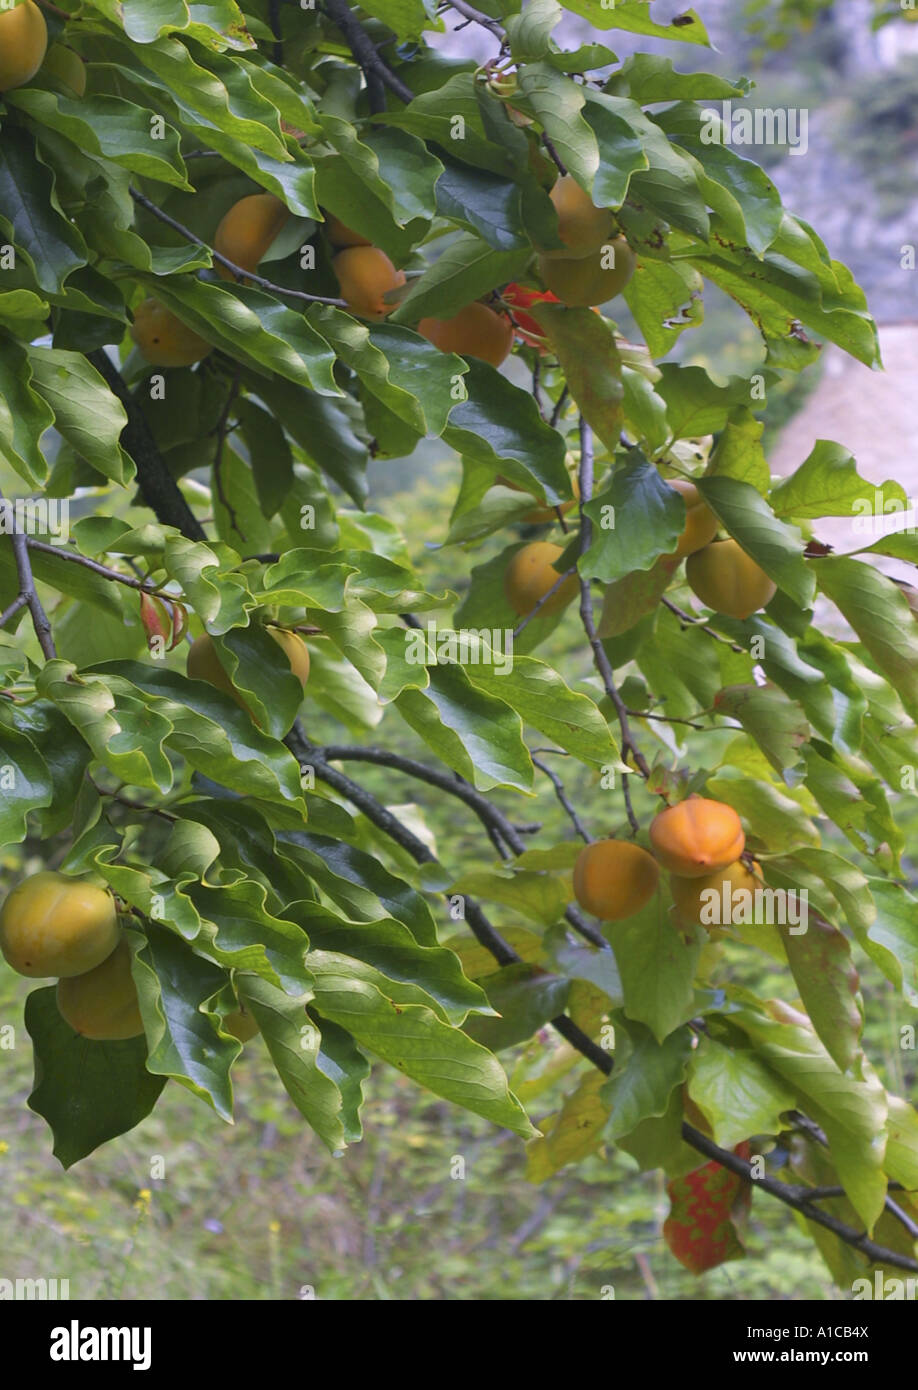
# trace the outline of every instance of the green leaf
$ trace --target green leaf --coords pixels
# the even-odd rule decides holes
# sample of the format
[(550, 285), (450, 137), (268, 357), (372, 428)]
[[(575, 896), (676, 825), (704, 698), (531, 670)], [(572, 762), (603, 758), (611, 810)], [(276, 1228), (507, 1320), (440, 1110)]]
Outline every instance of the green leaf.
[(809, 723), (802, 709), (782, 692), (773, 687), (750, 684), (725, 687), (715, 697), (714, 706), (719, 713), (735, 718), (755, 741), (780, 776), (801, 762), (801, 748), (810, 736)]
[(150, 112), (117, 96), (89, 93), (77, 100), (46, 91), (27, 89), (8, 94), (7, 101), (25, 112), (42, 125), (58, 131), (84, 153), (101, 156), (141, 176), (193, 192), (180, 151), (179, 132), (164, 123), (162, 133), (151, 139)]
[(918, 720), (918, 654), (911, 636), (915, 620), (907, 602), (896, 584), (870, 564), (843, 557), (829, 557), (819, 561), (814, 571), (820, 589), (839, 609), (858, 636), (876, 667), (890, 682), (911, 717)]
[(690, 9), (679, 15), (669, 24), (660, 24), (649, 17), (649, 7), (645, 0), (617, 0), (613, 6), (605, 7), (601, 0), (564, 0), (565, 8), (585, 18), (595, 27), (601, 29), (618, 29), (651, 37), (709, 46), (710, 42), (703, 23), (695, 10)]
[(3, 794), (0, 798), (0, 841), (6, 845), (19, 844), (27, 837), (27, 814), (51, 805), (55, 789), (48, 766), (30, 739), (16, 728), (8, 726), (5, 722), (0, 725), (0, 760)]
[(757, 1054), (795, 1091), (808, 1114), (824, 1129), (840, 1180), (869, 1233), (882, 1212), (886, 1196), (886, 1179), (882, 1169), (885, 1148), (886, 1096), (873, 1070), (865, 1067), (864, 1079), (853, 1078), (839, 1070), (803, 1016), (775, 1003), (775, 1018), (748, 1007), (731, 1013), (729, 1018), (753, 1041)]
[(392, 919), (363, 922), (345, 921), (322, 907), (299, 904), (296, 918), (308, 933), (312, 949), (333, 952), (340, 956), (350, 956), (371, 966), (389, 981), (415, 987), (427, 997), (423, 1000), (443, 1021), (457, 1025), (462, 1023), (470, 1011), (486, 1011), (488, 1002), (480, 987), (465, 978), (459, 960), (452, 951), (437, 945), (426, 946), (418, 944), (407, 927)]
[(804, 462), (772, 489), (769, 499), (776, 516), (796, 518), (818, 518), (826, 516), (851, 516), (856, 513), (863, 515), (865, 507), (869, 507), (869, 514), (888, 511), (887, 503), (900, 504), (906, 510), (909, 503), (904, 490), (897, 482), (888, 481), (877, 487), (858, 475), (855, 457), (844, 446), (827, 440), (818, 440)]
[(557, 353), (572, 396), (610, 454), (614, 454), (618, 447), (623, 417), (623, 388), (621, 380), (621, 362), (612, 325), (587, 308), (567, 308), (550, 304), (534, 307), (533, 316), (543, 327)]
[(320, 1014), (345, 1028), (361, 1044), (429, 1090), (527, 1139), (536, 1134), (517, 1100), (508, 1089), (506, 1077), (495, 1057), (461, 1031), (443, 1024), (430, 1009), (417, 1004), (396, 1004), (390, 996), (385, 978), (365, 966), (357, 976), (349, 959), (330, 953), (310, 952), (310, 963), (316, 978), (316, 1006)]
[(565, 1165), (579, 1161), (601, 1146), (608, 1109), (600, 1094), (604, 1079), (603, 1073), (591, 1068), (582, 1077), (575, 1091), (567, 1097), (550, 1130), (527, 1147), (527, 1178), (534, 1182), (541, 1182), (555, 1174)]
[(120, 401), (112, 394), (104, 380), (82, 353), (30, 346), (28, 350), (34, 388), (53, 411), (55, 427), (76, 452), (103, 475), (120, 484), (127, 484), (135, 474), (133, 462), (120, 447), (119, 438), (127, 422), (127, 415)]
[(112, 684), (119, 679), (150, 697), (146, 707), (151, 717), (159, 715), (172, 726), (167, 742), (195, 768), (231, 790), (261, 797), (302, 817), (304, 811), (297, 763), (285, 746), (259, 731), (245, 712), (239, 709), (229, 697), (209, 686), (152, 663), (117, 661), (102, 664), (93, 672)]
[(505, 870), (471, 869), (462, 874), (450, 887), (451, 894), (470, 895), (511, 908), (518, 916), (537, 923), (547, 928), (560, 920), (570, 899), (569, 883), (543, 872), (521, 869), (513, 871)]
[(35, 1082), (27, 1104), (47, 1121), (54, 1134), (54, 1153), (64, 1168), (68, 1168), (107, 1141), (135, 1127), (151, 1112), (164, 1086), (165, 1078), (151, 1075), (145, 1068), (147, 1046), (145, 1037), (116, 1042), (91, 1041), (73, 1032), (57, 1011), (54, 987), (32, 991), (25, 1004), (25, 1023), (33, 1042), (35, 1058)]
[(594, 523), (593, 542), (579, 563), (580, 574), (587, 579), (594, 578), (606, 583), (625, 578), (636, 570), (651, 570), (661, 553), (674, 550), (678, 539), (685, 527), (685, 506), (677, 492), (666, 484), (658, 471), (636, 450), (613, 472), (609, 486), (583, 508)]
[(776, 518), (768, 505), (755, 488), (734, 478), (716, 476), (696, 479), (696, 484), (705, 501), (731, 535), (794, 603), (804, 609), (811, 604), (815, 592), (816, 576), (803, 557), (803, 546), (799, 531)]
[(531, 253), (529, 248), (499, 251), (477, 235), (462, 232), (412, 286), (410, 291), (391, 316), (392, 323), (415, 323), (426, 315), (448, 320), (464, 307), (499, 286), (524, 274)]
[(232, 1120), (232, 1090), (229, 1069), (240, 1048), (237, 1043), (219, 1039), (201, 1006), (225, 984), (226, 973), (191, 950), (178, 936), (153, 922), (146, 923), (145, 940), (136, 933), (127, 933), (135, 950), (133, 972), (150, 1051), (146, 1069), (154, 1075), (174, 1078), (212, 1106), (224, 1120)]
[[(345, 1148), (348, 1139), (342, 1114), (343, 1100), (338, 1086), (339, 1070), (322, 1050), (321, 1029), (306, 1012), (306, 1004), (312, 993), (292, 999), (258, 976), (245, 973), (236, 976), (236, 985), (241, 1000), (255, 1018), (284, 1087), (296, 1107), (332, 1152)], [(351, 1075), (357, 1084), (370, 1072), (366, 1064), (361, 1072), (355, 1069)]]
[(429, 670), (429, 685), (424, 689), (406, 689), (395, 700), (396, 707), (406, 721), (444, 762), (484, 791), (499, 785), (530, 791), (533, 780), (533, 769), (528, 751), (523, 741), (519, 716), (503, 701), (473, 686), (464, 670), (455, 666), (436, 666)]
[(477, 359), (469, 361), (469, 372), (465, 379), (469, 397), (454, 407), (443, 437), (445, 442), (458, 452), (489, 466), (525, 487), (536, 484), (541, 496), (551, 505), (560, 504), (570, 494), (570, 482), (564, 463), (564, 439), (541, 419), (531, 394), (514, 385), (492, 367)]
[(520, 107), (535, 117), (554, 144), (566, 169), (588, 193), (592, 191), (594, 176), (599, 164), (599, 151), (595, 134), (583, 116), (585, 100), (583, 89), (545, 61), (530, 61), (518, 73), (518, 90), (521, 95)]
[(689, 1062), (688, 1088), (690, 1096), (709, 1123), (715, 1141), (721, 1148), (731, 1148), (753, 1135), (778, 1135), (785, 1127), (784, 1114), (796, 1106), (795, 1092), (751, 1051), (734, 1046), (728, 1047), (710, 1037), (702, 1036)]
[(686, 941), (673, 924), (662, 893), (658, 891), (648, 904), (637, 913), (606, 928), (620, 972), (624, 994), (624, 1011), (628, 1018), (647, 1025), (659, 1044), (692, 1015), (695, 1006), (694, 981), (700, 946)]
[(73, 271), (87, 263), (88, 251), (82, 238), (71, 222), (63, 216), (55, 192), (55, 176), (39, 154), (34, 141), (24, 130), (6, 124), (0, 143), (0, 226), (17, 250), (25, 256), (41, 289), (55, 293), (63, 291), (64, 283)]
[(628, 1029), (633, 1045), (623, 1066), (616, 1070), (602, 1087), (602, 1098), (611, 1113), (605, 1134), (613, 1141), (630, 1134), (646, 1119), (663, 1116), (667, 1111), (674, 1088), (682, 1084), (692, 1052), (692, 1034), (688, 1028), (680, 1027), (659, 1042), (647, 1028), (633, 1023)]
[(498, 697), (515, 709), (525, 723), (537, 729), (555, 744), (590, 765), (602, 767), (619, 763), (620, 754), (607, 722), (595, 704), (589, 697), (571, 690), (553, 667), (532, 657), (514, 656), (512, 670), (506, 672), (492, 664), (467, 665), (464, 669), (471, 683), (479, 689)]
[(489, 1002), (500, 1016), (496, 1018), (474, 1018), (465, 1025), (465, 1033), (491, 1051), (497, 1052), (527, 1040), (547, 1022), (564, 1012), (570, 988), (570, 982), (535, 965), (522, 962), (504, 967), (493, 974), (482, 977), (479, 982), (485, 991)]

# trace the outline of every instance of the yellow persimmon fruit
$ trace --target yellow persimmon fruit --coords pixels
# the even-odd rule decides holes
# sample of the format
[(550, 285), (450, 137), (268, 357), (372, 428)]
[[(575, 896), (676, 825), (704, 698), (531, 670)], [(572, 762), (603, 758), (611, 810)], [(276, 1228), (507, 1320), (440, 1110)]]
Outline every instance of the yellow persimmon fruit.
[(553, 259), (546, 255), (539, 256), (539, 266), (544, 285), (563, 303), (571, 307), (591, 307), (603, 304), (620, 294), (632, 277), (636, 263), (635, 254), (625, 239), (619, 235), (599, 250), (578, 259)]
[[(557, 519), (557, 511), (555, 507), (547, 504), (540, 504), (522, 516), (522, 521), (532, 525), (544, 524), (549, 523)], [(574, 499), (566, 501), (560, 505), (561, 514), (565, 515), (573, 509), (580, 494), (578, 475), (572, 474), (571, 480)], [(501, 475), (497, 475), (494, 482), (516, 492), (526, 492), (525, 488)]]
[(373, 245), (370, 241), (348, 227), (336, 217), (328, 214), (325, 219), (324, 227), (329, 240), (332, 246), (337, 249)]
[(73, 1030), (85, 1038), (96, 1041), (118, 1041), (135, 1037), (145, 1032), (136, 988), (131, 971), (131, 952), (127, 940), (123, 938), (106, 960), (88, 972), (77, 977), (58, 980), (56, 996), (58, 1011)]
[(559, 236), (565, 247), (543, 253), (552, 260), (586, 257), (596, 251), (614, 235), (615, 219), (612, 211), (597, 206), (571, 175), (563, 175), (557, 179), (549, 194), (558, 216)]
[(403, 271), (397, 270), (387, 255), (376, 246), (353, 246), (340, 251), (333, 259), (332, 265), (338, 280), (341, 296), (354, 314), (377, 321), (386, 317), (395, 307), (393, 303), (387, 303), (384, 297), (387, 293), (405, 284), (406, 277)]
[(667, 808), (656, 815), (650, 826), (651, 845), (658, 860), (669, 872), (683, 878), (698, 879), (725, 868), (740, 858), (745, 846), (745, 837), (739, 817), (732, 807), (711, 799), (691, 796), (685, 800)]
[(136, 309), (130, 331), (133, 339), (146, 361), (155, 366), (170, 367), (190, 366), (208, 356), (213, 349), (211, 344), (197, 334), (157, 299), (151, 297), (143, 301)]
[(618, 921), (636, 914), (653, 896), (657, 889), (660, 870), (652, 855), (635, 843), (608, 838), (586, 846), (581, 852), (575, 864), (573, 876), (574, 893), (580, 906), (587, 912), (605, 921)]
[(678, 479), (666, 479), (667, 484), (682, 495), (686, 509), (686, 525), (679, 539), (675, 552), (670, 553), (679, 560), (694, 553), (712, 542), (719, 526), (718, 519), (703, 500), (695, 485), (688, 480)]
[[(218, 225), (214, 239), (214, 250), (247, 271), (256, 271), (259, 263), (289, 219), (290, 213), (284, 202), (273, 194), (263, 193), (246, 196), (232, 205)], [(218, 264), (217, 269), (222, 278), (232, 280), (238, 278), (227, 268)]]
[[(734, 892), (746, 891), (753, 893), (764, 886), (759, 863), (754, 861), (750, 870), (742, 860), (737, 860), (724, 868), (701, 877), (687, 878), (671, 875), (670, 884), (673, 900), (679, 916), (687, 923), (704, 925), (709, 928), (729, 925), (729, 920), (725, 922), (710, 920), (711, 899), (702, 896), (713, 891), (717, 896), (718, 903), (722, 904), (725, 892), (729, 902)], [(722, 916), (722, 909), (718, 907), (717, 912)], [(703, 921), (703, 916), (708, 917), (708, 921)]]
[(765, 572), (742, 548), (734, 539), (728, 539), (710, 544), (690, 555), (686, 563), (686, 578), (693, 592), (709, 608), (736, 619), (745, 619), (768, 604), (775, 594), (777, 586)]
[[(250, 708), (231, 680), (220, 660), (213, 640), (208, 634), (204, 634), (192, 643), (187, 653), (186, 670), (189, 677), (205, 681), (217, 689), (230, 696), (239, 707), (251, 714)], [(266, 630), (283, 651), (292, 672), (304, 687), (308, 680), (310, 669), (309, 653), (305, 643), (299, 635), (286, 629), (267, 625)]]
[[(522, 547), (509, 562), (504, 579), (504, 591), (511, 608), (520, 616), (527, 616), (561, 578), (561, 573), (553, 567), (563, 553), (561, 547), (545, 541), (536, 541)], [(569, 575), (541, 607), (538, 613), (548, 615), (560, 612), (580, 590), (577, 575)]]
[(120, 930), (114, 900), (107, 890), (56, 872), (44, 871), (27, 878), (9, 894), (0, 910), (0, 949), (11, 967), (25, 977), (68, 977), (84, 974), (103, 962), (117, 946)]
[(23, 0), (12, 8), (0, 10), (0, 92), (10, 90), (28, 83), (38, 71), (45, 57), (48, 39), (47, 28), (42, 12), (34, 0)]
[(498, 368), (508, 356), (513, 346), (514, 328), (508, 316), (497, 313), (485, 304), (475, 302), (466, 306), (450, 319), (424, 318), (417, 324), (417, 331), (442, 351), (455, 353), (461, 356), (474, 356)]

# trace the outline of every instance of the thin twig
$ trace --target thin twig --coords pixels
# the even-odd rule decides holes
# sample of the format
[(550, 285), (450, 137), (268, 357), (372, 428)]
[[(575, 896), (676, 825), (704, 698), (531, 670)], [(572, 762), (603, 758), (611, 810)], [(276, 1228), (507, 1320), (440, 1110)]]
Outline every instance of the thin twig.
[(569, 387), (565, 384), (559, 396), (552, 413), (550, 424), (552, 428), (556, 428), (569, 398)]
[[(526, 846), (521, 836), (528, 829), (517, 827), (481, 793), (465, 780), (387, 750), (369, 747), (333, 745), (318, 750), (323, 761), (330, 762), (355, 760), (392, 768), (460, 799), (472, 809), (482, 823), (502, 860), (509, 857), (501, 848), (502, 841), (514, 856), (526, 852)], [(569, 906), (563, 914), (577, 932), (598, 949), (610, 950), (609, 943), (583, 916), (575, 906)]]
[(27, 601), (26, 597), (20, 593), (0, 616), (0, 629), (6, 626), (10, 619), (26, 605)]
[[(636, 743), (629, 724), (627, 709), (617, 688), (611, 664), (596, 630), (590, 582), (580, 574), (581, 597), (580, 610), (582, 623), (592, 651), (595, 665), (606, 692), (616, 711), (620, 728), (623, 761), (630, 756), (640, 775), (646, 779), (650, 777), (650, 768)], [(580, 473), (580, 555), (585, 555), (592, 542), (592, 522), (584, 509), (591, 499), (593, 491), (593, 438), (590, 426), (581, 413), (580, 422), (580, 442), (581, 450)], [(628, 775), (623, 773), (622, 782), (627, 815), (633, 834), (637, 833), (639, 827), (632, 805)]]
[(133, 200), (192, 244), (208, 251), (215, 262), (230, 270), (238, 280), (244, 280), (277, 295), (288, 297), (303, 302), (342, 308), (348, 308), (344, 299), (313, 295), (279, 285), (237, 264), (217, 251), (193, 232), (161, 209), (131, 185), (129, 192)]
[(171, 602), (182, 602), (182, 598), (169, 591), (138, 578), (125, 575), (85, 556), (74, 550), (27, 538), (28, 549), (55, 556), (67, 562), (79, 564), (108, 580), (154, 596), (162, 597)]
[(492, 35), (503, 43), (505, 39), (505, 33), (500, 23), (474, 7), (465, 0), (447, 0), (448, 6), (464, 17), (467, 23), (474, 23), (488, 30)]
[(748, 655), (746, 649), (712, 628), (706, 619), (696, 617), (682, 609), (671, 600), (664, 596), (661, 600), (662, 604), (678, 618), (684, 629), (689, 628), (696, 628), (712, 639), (726, 645), (736, 653)]
[(559, 801), (572, 823), (579, 836), (588, 844), (592, 842), (592, 837), (586, 829), (576, 810), (567, 796), (562, 779), (546, 764), (537, 757), (531, 753), (533, 764), (543, 772), (552, 783)]
[(513, 631), (513, 639), (517, 638), (537, 615), (544, 606), (558, 590), (572, 575), (576, 574), (576, 567), (571, 567), (559, 576), (555, 583), (542, 596), (530, 611), (523, 618)]

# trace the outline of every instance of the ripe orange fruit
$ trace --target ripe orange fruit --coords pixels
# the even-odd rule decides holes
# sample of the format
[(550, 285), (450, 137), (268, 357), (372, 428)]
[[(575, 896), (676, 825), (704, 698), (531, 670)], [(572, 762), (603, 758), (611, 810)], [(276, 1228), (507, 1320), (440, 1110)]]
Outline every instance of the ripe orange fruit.
[(697, 879), (725, 868), (739, 858), (745, 846), (745, 837), (739, 817), (732, 807), (711, 799), (693, 796), (660, 812), (650, 824), (650, 837), (653, 850), (661, 864), (672, 873), (683, 878)]
[(573, 882), (575, 896), (584, 910), (605, 921), (618, 921), (633, 915), (646, 905), (657, 890), (660, 870), (658, 864), (648, 852), (634, 843), (609, 838), (587, 846), (581, 852), (574, 867)]

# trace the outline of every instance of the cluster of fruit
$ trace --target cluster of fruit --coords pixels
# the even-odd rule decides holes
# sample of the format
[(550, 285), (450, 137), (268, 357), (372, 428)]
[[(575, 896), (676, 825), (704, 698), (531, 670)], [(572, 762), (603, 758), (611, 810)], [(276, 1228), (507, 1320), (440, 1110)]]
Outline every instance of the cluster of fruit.
[[(562, 248), (540, 252), (537, 262), (545, 290), (532, 291), (512, 283), (496, 300), (497, 308), (484, 301), (473, 301), (448, 319), (425, 317), (418, 322), (417, 331), (442, 351), (478, 358), (499, 367), (511, 351), (515, 335), (531, 341), (541, 332), (535, 319), (515, 312), (539, 298), (579, 307), (605, 303), (623, 290), (635, 272), (636, 258), (624, 237), (615, 232), (613, 212), (596, 207), (570, 175), (563, 175), (549, 192), (556, 211)], [(355, 316), (378, 323), (390, 314), (406, 284), (405, 271), (396, 268), (388, 254), (329, 214), (324, 224), (341, 297)], [(251, 194), (237, 201), (219, 222), (214, 239), (214, 252), (239, 270), (253, 274), (290, 216), (285, 204), (271, 193)], [(189, 366), (207, 356), (213, 348), (159, 301), (150, 297), (137, 308), (132, 329), (134, 339), (148, 363), (165, 367)], [(236, 272), (218, 260), (218, 271), (223, 278), (236, 279)]]
[[(715, 540), (719, 522), (700, 495), (696, 486), (686, 479), (666, 479), (667, 483), (683, 497), (686, 509), (686, 524), (669, 559), (676, 561), (686, 559), (687, 583), (706, 606), (724, 615), (743, 620), (765, 606), (775, 595), (777, 586), (734, 539)], [(560, 546), (546, 541), (535, 541), (523, 546), (509, 562), (504, 579), (505, 596), (513, 611), (520, 616), (528, 616), (538, 605), (540, 614), (548, 615), (562, 611), (578, 592), (579, 584), (576, 574), (568, 576), (559, 584), (561, 573), (556, 567), (563, 553)], [(547, 520), (551, 514), (544, 511), (530, 514), (529, 520)], [(509, 486), (504, 478), (497, 480)]]
[[(57, 978), (56, 1001), (61, 1016), (74, 1032), (91, 1041), (124, 1041), (144, 1034), (144, 1026), (131, 967), (131, 952), (114, 899), (105, 889), (47, 870), (27, 878), (9, 894), (0, 910), (0, 951), (14, 971), (28, 978)], [(221, 1023), (224, 1030), (244, 1043), (258, 1031), (254, 1018), (240, 1008), (227, 1014)]]
[(714, 889), (720, 898), (726, 885), (729, 893), (743, 889), (753, 892), (762, 885), (759, 865), (744, 859), (745, 837), (737, 811), (722, 802), (695, 796), (659, 811), (650, 826), (649, 835), (653, 853), (630, 841), (608, 838), (586, 846), (578, 857), (574, 871), (574, 894), (584, 910), (604, 921), (617, 922), (638, 913), (658, 891), (661, 866), (669, 872), (671, 892), (678, 916), (688, 925), (700, 924), (707, 891)]

